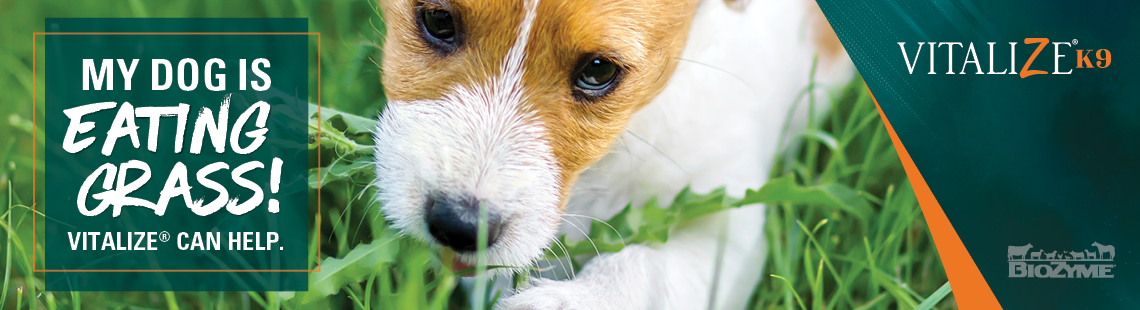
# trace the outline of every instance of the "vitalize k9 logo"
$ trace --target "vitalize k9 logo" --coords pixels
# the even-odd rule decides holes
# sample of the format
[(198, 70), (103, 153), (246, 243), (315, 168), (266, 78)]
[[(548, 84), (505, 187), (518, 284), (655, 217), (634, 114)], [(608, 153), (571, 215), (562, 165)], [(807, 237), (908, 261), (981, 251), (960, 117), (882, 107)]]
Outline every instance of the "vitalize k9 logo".
[[(1048, 44), (1053, 46), (1053, 74), (1072, 74), (1073, 68), (1106, 68), (1110, 66), (1112, 57), (1111, 52), (1107, 49), (1075, 49), (1075, 55), (1067, 54), (1061, 49), (1062, 44), (1071, 50), (1080, 42), (1075, 39), (1071, 41), (1050, 42), (1047, 38), (1025, 38), (1024, 45), (1037, 44), (1036, 48), (1026, 62), (1020, 67), (1020, 71), (1016, 71), (1017, 66), (1016, 51), (1017, 42), (1009, 42), (1009, 66), (999, 72), (994, 71), (995, 62), (994, 58), (996, 42), (987, 42), (989, 53), (988, 72), (983, 72), (982, 65), (975, 49), (974, 43), (970, 42), (961, 61), (961, 68), (957, 74), (965, 74), (970, 64), (974, 64), (975, 74), (1016, 74), (1023, 78), (1040, 74), (1051, 74), (1042, 70), (1030, 70), (1031, 66)], [(956, 74), (953, 68), (958, 68), (955, 63), (956, 59), (954, 55), (956, 46), (960, 51), (964, 46), (962, 42), (917, 42), (917, 47), (912, 58), (907, 50), (907, 42), (897, 42), (902, 52), (909, 74), (913, 74), (915, 68), (925, 49), (929, 55), (929, 74), (937, 74), (935, 70), (935, 54), (945, 52), (948, 62), (946, 74)], [(1076, 64), (1067, 71), (1061, 71), (1062, 64), (1061, 57), (1075, 56)], [(1094, 67), (1093, 59), (1096, 59)]]
[(1092, 245), (1096, 249), (1078, 249), (1078, 251), (1054, 251), (1046, 253), (1045, 250), (1031, 251), (1034, 245), (1030, 244), (1022, 246), (1008, 246), (1009, 278), (1115, 278), (1111, 271), (1115, 264), (1092, 264), (1096, 262), (1112, 262), (1115, 257), (1115, 248), (1111, 245), (1103, 245), (1095, 241)]

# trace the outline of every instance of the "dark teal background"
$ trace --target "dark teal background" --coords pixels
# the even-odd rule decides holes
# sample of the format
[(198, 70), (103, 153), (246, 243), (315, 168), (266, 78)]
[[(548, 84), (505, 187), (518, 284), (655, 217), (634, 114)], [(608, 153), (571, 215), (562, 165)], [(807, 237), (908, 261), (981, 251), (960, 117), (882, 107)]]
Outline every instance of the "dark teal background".
[[(47, 196), (42, 210), (45, 214), (45, 269), (66, 270), (174, 269), (213, 270), (308, 270), (316, 267), (308, 265), (307, 101), (292, 98), (308, 98), (308, 35), (45, 35), (45, 62), (45, 152)], [(212, 173), (209, 178), (227, 188), (231, 199), (249, 200), (253, 192), (233, 183), (229, 172), (246, 162), (259, 160), (265, 167), (245, 173), (243, 177), (258, 184), (265, 194), (263, 203), (245, 215), (235, 216), (223, 209), (205, 217), (192, 213), (178, 196), (171, 200), (163, 217), (144, 207), (123, 207), (120, 217), (112, 217), (112, 207), (92, 218), (79, 214), (75, 201), (81, 183), (99, 166), (108, 162), (116, 165), (134, 159), (148, 163), (152, 173), (149, 182), (130, 196), (156, 202), (175, 161), (185, 163), (193, 200), (212, 201), (219, 195), (198, 183), (195, 174), (201, 167), (216, 162), (226, 162), (230, 168)], [(46, 280), (48, 290), (113, 290), (278, 291), (307, 290), (307, 272), (200, 272), (140, 273), (48, 272)], [(307, 32), (307, 19), (46, 19), (47, 32)], [(190, 105), (182, 153), (174, 153), (176, 117), (162, 117), (157, 152), (147, 151), (149, 118), (136, 117), (140, 146), (135, 150), (127, 136), (119, 139), (111, 157), (99, 153), (116, 112), (125, 100), (136, 107)], [(158, 251), (71, 251), (67, 232), (169, 231), (171, 241), (154, 243)], [(229, 131), (247, 107), (262, 99), (271, 105), (266, 142), (251, 154), (238, 155), (230, 148)], [(207, 134), (200, 154), (189, 153), (194, 124), (202, 107), (209, 107), (216, 116), (224, 96), (231, 95), (225, 154), (216, 153)], [(87, 115), (82, 120), (96, 122), (96, 128), (78, 138), (96, 137), (95, 143), (76, 154), (69, 154), (60, 147), (70, 119), (63, 114), (63, 109), (104, 101), (118, 102), (116, 108)], [(126, 91), (117, 63), (113, 65), (114, 90), (82, 90), (82, 59), (95, 59), (97, 70), (102, 59), (140, 59), (132, 79), (132, 91)], [(151, 91), (151, 59), (168, 59), (174, 70), (182, 58), (194, 58), (199, 66), (197, 90), (182, 91), (175, 80), (167, 90)], [(281, 238), (271, 251), (228, 251), (228, 232), (262, 232), (277, 232)], [(178, 232), (222, 232), (222, 251), (177, 250)], [(250, 69), (255, 58), (268, 58), (271, 66), (263, 69), (273, 80), (268, 91), (239, 90), (239, 59), (247, 59), (247, 81), (260, 80)], [(210, 58), (221, 58), (227, 66), (212, 73), (226, 75), (226, 91), (211, 91), (206, 88), (204, 67)], [(268, 181), (274, 156), (283, 160), (280, 192), (271, 194)], [(270, 197), (280, 201), (280, 213), (267, 212)], [(256, 112), (242, 130), (255, 130)], [(103, 191), (101, 175), (89, 195)], [(94, 208), (100, 201), (88, 198), (87, 208)], [(252, 139), (241, 135), (241, 145), (248, 146)], [(134, 180), (140, 173), (133, 173), (127, 180)]]
[[(884, 1), (817, 1), (1000, 303), (1006, 309), (1134, 309), (1140, 305), (1140, 188), (1140, 20), (1140, 6), (1134, 1), (981, 1), (959, 0)], [(995, 72), (1009, 67), (1008, 42), (1017, 42), (1017, 72), (1037, 46), (1024, 44), (1025, 38), (1048, 38), (1051, 42), (1079, 40), (1075, 47), (1062, 47), (1061, 72), (1076, 66), (1076, 49), (1110, 49), (1112, 66), (1102, 69), (1075, 69), (1071, 75), (975, 75), (972, 64), (966, 75), (947, 75), (946, 46), (936, 50), (935, 75), (929, 75), (929, 54), (926, 45), (913, 74), (909, 74), (897, 42), (905, 42), (912, 61), (917, 42), (974, 42), (984, 71), (989, 70), (987, 41), (995, 43)], [(1033, 244), (1033, 251), (1093, 250), (1092, 242), (1116, 246), (1114, 279), (1042, 279), (1008, 278), (1007, 246)], [(1030, 68), (1053, 72), (1053, 47), (1049, 43)], [(955, 72), (960, 72), (966, 46), (954, 49)]]

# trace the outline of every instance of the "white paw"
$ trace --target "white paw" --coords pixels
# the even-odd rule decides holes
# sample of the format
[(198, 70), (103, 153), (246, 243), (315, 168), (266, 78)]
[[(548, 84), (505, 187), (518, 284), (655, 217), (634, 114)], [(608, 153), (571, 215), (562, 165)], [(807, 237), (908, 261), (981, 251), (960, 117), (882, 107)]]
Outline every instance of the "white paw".
[(580, 310), (613, 308), (601, 303), (596, 295), (591, 293), (587, 288), (579, 283), (568, 281), (539, 280), (534, 286), (506, 299), (499, 301), (496, 306), (495, 310)]

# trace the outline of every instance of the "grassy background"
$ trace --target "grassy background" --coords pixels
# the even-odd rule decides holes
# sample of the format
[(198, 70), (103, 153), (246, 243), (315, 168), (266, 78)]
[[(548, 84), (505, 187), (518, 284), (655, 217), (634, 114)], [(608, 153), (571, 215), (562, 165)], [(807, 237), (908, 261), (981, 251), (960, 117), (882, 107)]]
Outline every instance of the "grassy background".
[[(0, 248), (5, 264), (0, 302), (4, 309), (46, 308), (51, 309), (245, 309), (249, 308), (288, 309), (361, 308), (388, 309), (447, 309), (488, 308), (496, 297), (484, 295), (485, 303), (470, 305), (465, 292), (456, 289), (457, 277), (452, 272), (435, 270), (436, 254), (419, 242), (397, 238), (380, 217), (367, 185), (370, 179), (368, 126), (383, 106), (384, 97), (378, 70), (383, 25), (372, 2), (353, 0), (315, 1), (206, 0), (140, 1), (44, 1), (0, 0), (0, 119), (0, 206), (6, 207), (0, 220), (7, 241)], [(34, 108), (42, 125), (43, 103), (31, 101), (32, 83), (43, 83), (32, 79), (32, 32), (43, 31), (44, 17), (308, 17), (310, 31), (321, 32), (322, 105), (344, 112), (326, 111), (321, 120), (311, 119), (311, 126), (323, 121), (326, 134), (318, 136), (322, 161), (311, 161), (311, 187), (322, 187), (320, 220), (311, 224), (311, 251), (323, 258), (323, 273), (310, 275), (310, 292), (43, 292), (43, 274), (31, 272), (33, 262), (42, 265), (42, 245), (31, 243), (32, 161), (31, 149), (44, 144), (31, 138), (36, 129), (30, 119)], [(770, 204), (767, 228), (771, 248), (763, 279), (752, 295), (752, 309), (955, 309), (946, 276), (913, 193), (879, 117), (859, 78), (847, 87), (816, 99), (823, 91), (805, 92), (800, 103), (814, 106), (817, 101), (828, 100), (833, 108), (810, 122), (810, 129), (798, 138), (805, 142), (781, 155), (773, 174), (774, 179), (791, 181), (795, 190), (823, 189), (827, 193), (850, 193), (854, 196), (835, 197), (839, 204), (803, 204), (794, 197)], [(309, 54), (316, 58), (316, 38), (312, 38)], [(684, 209), (686, 202), (679, 201), (666, 208)], [(847, 207), (866, 204), (866, 213)], [(310, 195), (314, 214), (317, 195)], [(35, 250), (38, 262), (27, 261)], [(600, 242), (608, 237), (592, 234)], [(314, 73), (316, 61), (309, 62)]]

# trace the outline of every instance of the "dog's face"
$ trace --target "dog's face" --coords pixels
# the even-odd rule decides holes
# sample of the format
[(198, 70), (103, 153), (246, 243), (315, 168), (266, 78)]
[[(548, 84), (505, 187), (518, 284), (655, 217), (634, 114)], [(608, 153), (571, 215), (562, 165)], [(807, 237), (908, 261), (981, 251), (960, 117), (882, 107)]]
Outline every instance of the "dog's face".
[(480, 219), (486, 219), (488, 264), (524, 267), (540, 256), (553, 238), (572, 185), (583, 170), (605, 154), (634, 111), (651, 101), (666, 83), (683, 48), (697, 0), (382, 0), (381, 6), (387, 31), (381, 77), (389, 100), (376, 131), (376, 168), (380, 199), (387, 219), (404, 233), (456, 250), (460, 264), (473, 264)]

